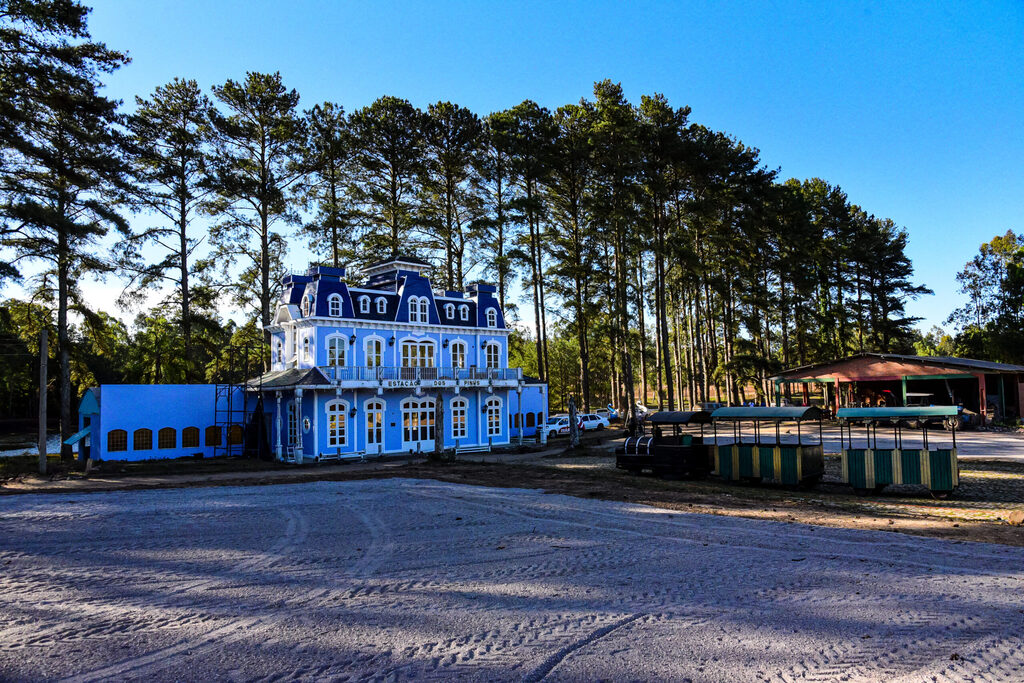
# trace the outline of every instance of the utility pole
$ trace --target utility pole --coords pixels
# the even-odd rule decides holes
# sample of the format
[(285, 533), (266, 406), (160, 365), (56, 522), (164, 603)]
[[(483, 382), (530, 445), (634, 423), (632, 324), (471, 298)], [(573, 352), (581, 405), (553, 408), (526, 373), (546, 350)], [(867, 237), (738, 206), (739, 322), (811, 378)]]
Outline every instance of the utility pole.
[(38, 439), (39, 473), (44, 476), (47, 471), (47, 385), (48, 331), (45, 325), (41, 331), (39, 355), (40, 361), (40, 372), (38, 422)]

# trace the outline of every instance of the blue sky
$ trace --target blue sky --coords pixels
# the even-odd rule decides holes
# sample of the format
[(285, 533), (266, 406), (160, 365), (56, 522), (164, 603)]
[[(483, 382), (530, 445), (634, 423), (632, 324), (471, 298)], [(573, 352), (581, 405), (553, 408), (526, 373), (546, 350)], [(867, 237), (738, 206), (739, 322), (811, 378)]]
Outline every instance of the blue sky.
[[(862, 208), (907, 228), (917, 279), (936, 292), (909, 306), (910, 313), (924, 317), (923, 326), (942, 322), (959, 300), (953, 276), (984, 242), (1008, 229), (1024, 230), (1024, 133), (1024, 2), (999, 2), (421, 2), (97, 0), (90, 22), (93, 37), (130, 53), (133, 63), (108, 78), (109, 92), (129, 103), (176, 76), (195, 78), (206, 88), (252, 70), (281, 72), (286, 84), (299, 90), (304, 107), (329, 99), (352, 111), (387, 93), (407, 98), (419, 106), (447, 99), (484, 114), (530, 98), (552, 108), (590, 95), (593, 82), (607, 77), (621, 82), (633, 102), (643, 94), (661, 91), (675, 106), (692, 106), (692, 120), (728, 133), (761, 150), (763, 161), (785, 178), (818, 176), (842, 187)], [(296, 254), (294, 267), (302, 267), (307, 256)]]

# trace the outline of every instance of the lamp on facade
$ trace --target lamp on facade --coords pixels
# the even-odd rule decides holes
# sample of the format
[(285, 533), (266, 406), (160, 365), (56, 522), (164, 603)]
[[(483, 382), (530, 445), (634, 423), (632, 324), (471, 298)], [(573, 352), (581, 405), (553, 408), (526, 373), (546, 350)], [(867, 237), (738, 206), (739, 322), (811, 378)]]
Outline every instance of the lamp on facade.
[(389, 340), (388, 343), (389, 346), (393, 346), (394, 345), (396, 340), (394, 335), (392, 335)]
[(481, 350), (482, 349), (486, 348), (488, 342), (482, 341), (480, 345)]
[(349, 341), (350, 345), (354, 345), (356, 342), (357, 338), (355, 334), (352, 334), (349, 339)]
[(357, 414), (357, 410), (356, 408), (352, 408), (349, 412), (349, 417), (351, 418), (355, 418)]
[(449, 341), (448, 339), (444, 339), (442, 342), (442, 347), (446, 349), (447, 349), (449, 345)]
[(486, 413), (488, 408), (488, 404), (487, 403), (483, 403), (482, 405), (481, 403), (481, 411), (482, 413)]

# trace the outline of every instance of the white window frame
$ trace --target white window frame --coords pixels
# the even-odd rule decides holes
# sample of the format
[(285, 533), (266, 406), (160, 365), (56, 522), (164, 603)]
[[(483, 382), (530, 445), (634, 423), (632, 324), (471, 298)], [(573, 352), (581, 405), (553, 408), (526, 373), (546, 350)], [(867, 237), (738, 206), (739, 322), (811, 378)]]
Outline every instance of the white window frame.
[(436, 405), (433, 398), (425, 396), (421, 398), (411, 397), (404, 399), (401, 404), (403, 448), (408, 448), (418, 443), (422, 445), (432, 443), (435, 437), (435, 419)]
[(302, 345), (302, 355), (304, 361), (311, 361), (311, 355), (312, 339), (310, 335), (303, 336)]
[(384, 428), (385, 406), (384, 401), (375, 397), (365, 402), (364, 407), (366, 443), (367, 450), (372, 446), (384, 446), (384, 438), (385, 432)]
[(328, 296), (328, 313), (330, 317), (341, 317), (343, 312), (343, 307), (342, 298), (339, 294), (335, 293)]
[(450, 319), (454, 319), (455, 312), (455, 308), (454, 304), (448, 303), (445, 306), (445, 312), (446, 318)]
[(459, 306), (460, 319), (463, 321), (469, 321), (469, 308), (467, 304), (463, 304)]
[(384, 297), (378, 297), (376, 300), (376, 310), (378, 314), (387, 314), (387, 299)]
[[(501, 367), (501, 345), (495, 342), (486, 342), (484, 351), (485, 369), (497, 369)], [(491, 363), (491, 357), (492, 351), (495, 355), (494, 364)]]
[(408, 302), (409, 310), (409, 323), (419, 323), (424, 324), (429, 323), (429, 303), (427, 297), (420, 297), (414, 296), (409, 298)]
[(348, 416), (349, 406), (347, 402), (336, 398), (326, 403), (324, 408), (327, 420), (327, 445), (331, 448), (339, 448), (348, 446)]
[(463, 397), (458, 397), (451, 400), (451, 436), (453, 440), (460, 439), (466, 439), (468, 436), (468, 401)]
[[(465, 369), (468, 365), (468, 348), (466, 342), (460, 340), (450, 342), (449, 347), (451, 367), (456, 368)], [(456, 348), (461, 349), (461, 364), (456, 363)]]
[(370, 299), (367, 295), (363, 295), (359, 297), (359, 301), (360, 313), (364, 314), (368, 314), (370, 311)]
[[(379, 367), (383, 365), (385, 349), (386, 345), (385, 340), (381, 337), (376, 335), (372, 335), (364, 338), (364, 365), (367, 367)], [(375, 354), (371, 353), (371, 346), (374, 344), (379, 344), (379, 353)], [(372, 362), (374, 355), (376, 355), (376, 363)]]
[(275, 341), (275, 345), (276, 363), (280, 364), (284, 362), (284, 343), (282, 339), (278, 338)]
[[(326, 361), (328, 366), (343, 367), (348, 364), (348, 340), (344, 335), (335, 333), (328, 336), (325, 343), (326, 353)], [(332, 360), (332, 346), (341, 352)]]
[[(431, 339), (419, 339), (408, 337), (400, 341), (399, 350), (400, 366), (408, 368), (423, 367), (436, 367), (436, 342)], [(416, 349), (408, 354), (405, 349)]]
[(501, 399), (495, 396), (491, 396), (485, 402), (486, 409), (485, 413), (486, 437), (495, 437), (501, 435), (501, 409), (502, 403)]
[(293, 447), (297, 446), (298, 436), (299, 421), (296, 409), (296, 405), (294, 401), (289, 401), (286, 407), (286, 442), (289, 447)]
[(493, 307), (487, 309), (486, 315), (486, 319), (487, 327), (492, 328), (497, 328), (497, 310)]
[(301, 311), (303, 316), (308, 317), (314, 309), (313, 306), (313, 297), (307, 294), (303, 296), (301, 304)]

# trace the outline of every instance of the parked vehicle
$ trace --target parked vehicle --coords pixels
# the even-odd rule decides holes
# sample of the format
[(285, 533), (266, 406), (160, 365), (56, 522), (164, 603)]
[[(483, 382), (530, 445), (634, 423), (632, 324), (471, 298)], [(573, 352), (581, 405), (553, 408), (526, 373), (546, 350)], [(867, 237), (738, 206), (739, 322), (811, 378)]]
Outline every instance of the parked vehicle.
[(593, 413), (594, 414), (584, 414), (580, 415), (582, 427), (582, 431), (602, 430), (608, 428), (610, 425), (608, 419), (597, 414)]
[(556, 415), (548, 418), (547, 422), (539, 427), (539, 431), (543, 433), (546, 438), (550, 438), (554, 436), (559, 436), (568, 435), (570, 431), (569, 418), (567, 415)]

